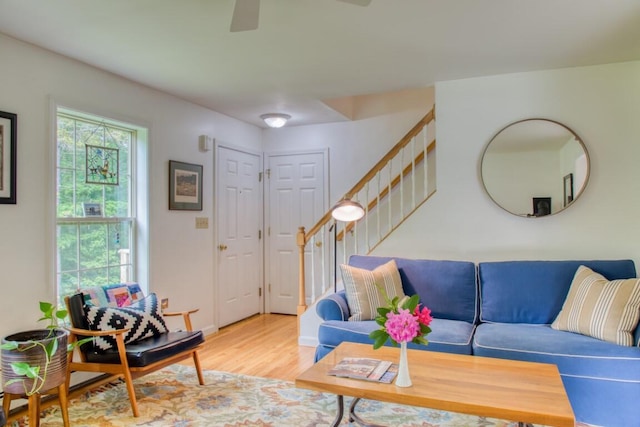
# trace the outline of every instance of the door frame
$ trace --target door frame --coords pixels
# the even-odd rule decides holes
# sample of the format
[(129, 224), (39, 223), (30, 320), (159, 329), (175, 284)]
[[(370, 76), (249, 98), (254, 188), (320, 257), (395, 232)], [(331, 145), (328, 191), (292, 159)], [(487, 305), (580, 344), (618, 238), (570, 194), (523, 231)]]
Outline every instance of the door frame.
[(260, 201), (259, 205), (262, 210), (262, 216), (260, 214), (262, 235), (259, 251), (260, 260), (259, 267), (260, 286), (261, 292), (259, 304), (261, 314), (265, 312), (265, 303), (266, 299), (265, 284), (265, 256), (264, 258), (266, 237), (265, 236), (265, 220), (264, 215), (265, 209), (264, 188), (265, 184), (264, 173), (264, 153), (228, 143), (220, 142), (214, 141), (213, 165), (214, 169), (212, 190), (214, 207), (213, 208), (214, 215), (213, 226), (213, 240), (214, 244), (213, 251), (213, 275), (214, 279), (213, 302), (215, 308), (214, 319), (217, 331), (220, 326), (218, 305), (219, 303), (219, 290), (220, 282), (218, 264), (218, 258), (219, 252), (218, 247), (220, 244), (218, 231), (219, 227), (219, 220), (220, 216), (218, 212), (219, 207), (217, 187), (219, 180), (217, 163), (219, 157), (218, 150), (222, 148), (250, 155), (257, 156), (259, 160), (259, 172), (262, 177), (257, 187), (260, 193)]
[[(269, 187), (267, 184), (267, 177), (263, 181), (263, 192), (264, 204), (263, 213), (264, 217), (263, 226), (264, 231), (263, 248), (264, 253), (263, 260), (263, 283), (264, 313), (271, 313), (270, 300), (270, 292), (266, 288), (270, 273), (270, 255), (269, 250), (271, 237), (267, 230), (271, 223), (270, 212), (271, 203)], [(271, 157), (300, 155), (311, 154), (322, 154), (324, 161), (324, 180), (323, 184), (324, 188), (324, 199), (323, 201), (325, 213), (328, 208), (330, 197), (330, 190), (329, 186), (330, 180), (329, 173), (330, 169), (329, 165), (330, 161), (329, 150), (328, 146), (323, 148), (296, 150), (270, 151), (264, 152), (263, 164), (265, 173), (271, 166), (270, 161)], [(267, 292), (269, 292), (269, 298), (266, 298)]]

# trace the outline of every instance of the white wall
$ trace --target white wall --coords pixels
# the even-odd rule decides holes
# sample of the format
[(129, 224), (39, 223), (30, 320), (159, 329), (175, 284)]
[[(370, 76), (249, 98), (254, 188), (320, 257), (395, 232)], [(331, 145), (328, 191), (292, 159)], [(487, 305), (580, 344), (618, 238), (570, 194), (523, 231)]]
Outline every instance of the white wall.
[[(470, 260), (632, 258), (640, 268), (640, 227), (639, 223), (640, 199), (640, 169), (637, 165), (640, 158), (640, 61), (627, 63), (504, 75), (436, 83), (437, 184), (438, 190), (434, 197), (404, 224), (397, 233), (377, 250), (375, 254), (425, 258)], [(591, 158), (591, 178), (581, 197), (568, 209), (558, 214), (539, 218), (522, 218), (509, 214), (494, 204), (486, 194), (479, 177), (480, 157), (485, 146), (493, 135), (506, 124), (522, 119), (534, 117), (557, 120), (571, 128), (583, 139)]]
[(304, 150), (315, 148), (329, 148), (330, 182), (330, 204), (334, 204), (364, 176), (415, 124), (432, 109), (434, 98), (433, 87), (385, 94), (355, 97), (353, 116), (357, 119), (353, 121), (266, 130), (263, 135), (264, 148), (265, 152)]
[[(0, 336), (20, 330), (37, 326), (39, 300), (53, 300), (54, 284), (51, 261), (54, 257), (52, 235), (54, 231), (50, 219), (52, 200), (50, 188), (53, 176), (50, 99), (72, 107), (149, 127), (150, 187), (150, 290), (170, 299), (170, 307), (176, 309), (199, 306), (201, 310), (193, 318), (194, 326), (209, 331), (215, 328), (214, 295), (213, 174), (213, 150), (207, 153), (198, 152), (198, 135), (207, 134), (222, 142), (261, 151), (261, 129), (22, 42), (0, 35), (0, 110), (18, 114), (18, 130), (17, 205), (0, 205)], [(168, 211), (168, 163), (169, 159), (204, 165), (204, 183), (203, 212)], [(208, 216), (210, 228), (206, 230), (195, 230), (195, 216)]]

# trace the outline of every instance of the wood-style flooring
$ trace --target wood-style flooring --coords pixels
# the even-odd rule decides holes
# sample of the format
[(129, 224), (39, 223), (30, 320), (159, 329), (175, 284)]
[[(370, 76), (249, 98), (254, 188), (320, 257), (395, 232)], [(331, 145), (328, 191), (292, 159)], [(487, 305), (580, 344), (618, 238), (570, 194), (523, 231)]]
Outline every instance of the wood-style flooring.
[[(217, 333), (208, 336), (203, 348), (199, 352), (202, 369), (214, 370), (292, 381), (302, 372), (313, 365), (315, 347), (298, 346), (297, 316), (272, 314), (257, 315), (220, 329)], [(187, 366), (193, 362), (184, 362)]]

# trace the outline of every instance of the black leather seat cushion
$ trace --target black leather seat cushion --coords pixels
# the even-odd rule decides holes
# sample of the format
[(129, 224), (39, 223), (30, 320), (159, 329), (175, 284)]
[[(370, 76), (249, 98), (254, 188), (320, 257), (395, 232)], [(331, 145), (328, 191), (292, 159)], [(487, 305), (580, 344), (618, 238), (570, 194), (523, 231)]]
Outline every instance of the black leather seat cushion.
[[(143, 367), (158, 361), (162, 361), (171, 356), (196, 347), (205, 341), (202, 331), (180, 331), (178, 332), (168, 332), (156, 337), (149, 338), (131, 343), (126, 345), (126, 351), (128, 363), (130, 367)], [(93, 351), (86, 351), (85, 355), (88, 362), (97, 363), (106, 363), (119, 364), (120, 360), (117, 349), (113, 350), (99, 352)]]

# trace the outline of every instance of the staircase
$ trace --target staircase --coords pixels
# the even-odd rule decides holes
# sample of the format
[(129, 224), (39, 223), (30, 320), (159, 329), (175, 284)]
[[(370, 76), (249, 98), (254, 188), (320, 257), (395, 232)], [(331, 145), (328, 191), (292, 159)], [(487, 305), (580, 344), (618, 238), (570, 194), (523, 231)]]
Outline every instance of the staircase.
[(424, 117), (349, 191), (343, 197), (360, 203), (365, 209), (365, 216), (357, 222), (344, 223), (334, 220), (328, 210), (319, 221), (307, 231), (300, 226), (297, 236), (297, 244), (299, 248), (299, 300), (297, 312), (299, 317), (323, 295), (334, 291), (339, 280), (339, 266), (337, 272), (335, 266), (346, 262), (351, 254), (369, 254), (391, 234), (436, 191), (435, 172), (435, 107)]

